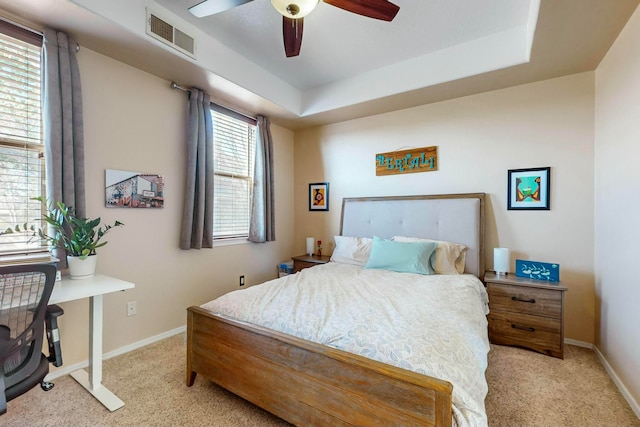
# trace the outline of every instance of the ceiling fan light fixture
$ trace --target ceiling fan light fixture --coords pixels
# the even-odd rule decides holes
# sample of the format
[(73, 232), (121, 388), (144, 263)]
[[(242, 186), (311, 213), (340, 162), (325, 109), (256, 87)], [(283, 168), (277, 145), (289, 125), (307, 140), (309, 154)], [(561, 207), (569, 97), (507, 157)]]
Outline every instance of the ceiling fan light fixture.
[(293, 19), (302, 18), (310, 13), (315, 8), (319, 1), (320, 0), (270, 0), (275, 9), (284, 16)]

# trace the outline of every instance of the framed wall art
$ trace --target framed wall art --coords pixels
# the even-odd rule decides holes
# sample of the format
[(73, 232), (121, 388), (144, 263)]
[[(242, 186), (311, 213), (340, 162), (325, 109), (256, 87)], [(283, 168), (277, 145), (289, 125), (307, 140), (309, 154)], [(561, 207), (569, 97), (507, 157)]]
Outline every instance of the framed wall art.
[(550, 167), (520, 169), (508, 170), (508, 199), (507, 210), (550, 210)]
[(323, 183), (313, 183), (309, 184), (309, 211), (329, 211), (329, 185), (328, 181)]
[(163, 193), (164, 181), (161, 175), (128, 171), (106, 169), (105, 174), (105, 203), (106, 207), (132, 208), (160, 208), (164, 207), (164, 200)]

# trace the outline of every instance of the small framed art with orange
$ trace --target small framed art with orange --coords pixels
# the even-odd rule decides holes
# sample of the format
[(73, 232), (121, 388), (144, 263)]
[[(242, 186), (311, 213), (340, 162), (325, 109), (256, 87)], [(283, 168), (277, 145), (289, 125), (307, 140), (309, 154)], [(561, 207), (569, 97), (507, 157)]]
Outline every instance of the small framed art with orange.
[(329, 185), (328, 181), (323, 183), (313, 183), (309, 184), (309, 211), (329, 211)]

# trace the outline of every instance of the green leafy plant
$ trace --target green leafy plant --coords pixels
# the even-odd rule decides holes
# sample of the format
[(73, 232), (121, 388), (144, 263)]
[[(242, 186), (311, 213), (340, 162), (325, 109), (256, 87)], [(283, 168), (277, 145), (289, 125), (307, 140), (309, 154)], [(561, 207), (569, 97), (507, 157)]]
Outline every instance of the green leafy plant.
[(32, 199), (41, 202), (45, 207), (42, 219), (49, 227), (37, 228), (33, 225), (14, 226), (0, 233), (5, 234), (32, 232), (32, 238), (38, 237), (52, 246), (65, 249), (68, 255), (79, 257), (83, 259), (91, 255), (96, 255), (96, 249), (108, 244), (101, 239), (113, 228), (125, 225), (117, 220), (113, 225), (100, 225), (102, 218), (89, 219), (76, 217), (74, 209), (61, 202), (54, 203), (41, 197)]

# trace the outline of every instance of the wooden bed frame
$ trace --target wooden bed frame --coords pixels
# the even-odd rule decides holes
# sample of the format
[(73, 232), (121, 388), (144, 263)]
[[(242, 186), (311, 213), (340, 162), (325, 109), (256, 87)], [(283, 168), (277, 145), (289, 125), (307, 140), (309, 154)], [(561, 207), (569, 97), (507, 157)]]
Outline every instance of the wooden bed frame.
[[(452, 422), (452, 386), (449, 382), (413, 372), (255, 325), (219, 317), (204, 309), (195, 306), (188, 308), (187, 339), (187, 386), (191, 386), (199, 374), (262, 408), (295, 425), (340, 426), (400, 425), (405, 426), (450, 426)], [(473, 194), (357, 199), (351, 201), (372, 200), (479, 199), (478, 236), (479, 245), (473, 253), (478, 257), (476, 267), (482, 279), (484, 261), (484, 193)], [(445, 240), (446, 236), (434, 235), (434, 239)], [(341, 223), (341, 233), (344, 228), (344, 217)]]

